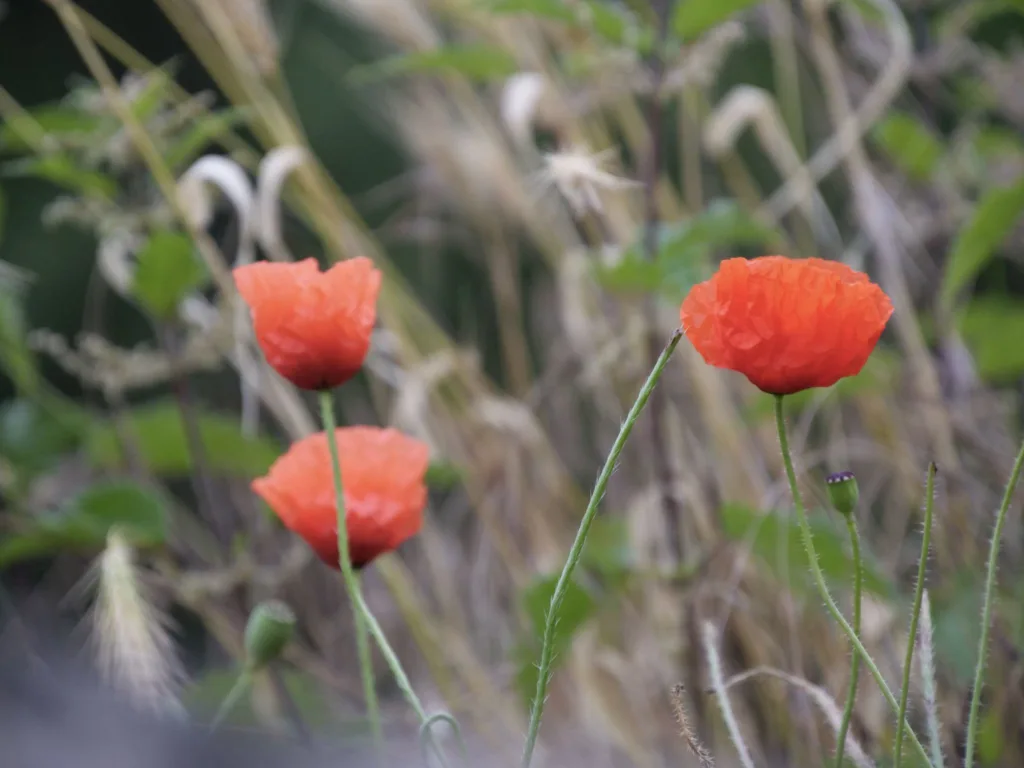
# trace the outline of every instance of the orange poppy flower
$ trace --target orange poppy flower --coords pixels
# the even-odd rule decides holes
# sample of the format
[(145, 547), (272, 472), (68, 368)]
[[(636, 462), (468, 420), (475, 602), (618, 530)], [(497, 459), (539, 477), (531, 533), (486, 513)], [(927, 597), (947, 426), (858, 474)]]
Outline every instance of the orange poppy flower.
[[(393, 550), (420, 530), (427, 492), (424, 480), (430, 454), (426, 445), (396, 430), (363, 426), (336, 429), (345, 496), (347, 532), (351, 560), (357, 569), (364, 566), (381, 554)], [(323, 561), (334, 568), (339, 568), (335, 495), (331, 460), (326, 434), (321, 432), (294, 443), (272, 466), (267, 475), (253, 481), (252, 488), (274, 510), (285, 526), (303, 538)]]
[(723, 261), (717, 273), (709, 280), (693, 287), (681, 305), (680, 317), (684, 333), (708, 364), (741, 372), (762, 391), (777, 395), (791, 394), (812, 387), (829, 387), (841, 378), (858, 374), (869, 357), (894, 309), (888, 296), (866, 276), (840, 263), (815, 258), (791, 259), (777, 255), (750, 259), (736, 258)]
[(323, 273), (313, 258), (293, 263), (259, 262), (236, 268), (233, 273), (238, 290), (251, 310), (256, 338), (269, 364), (282, 376), (301, 389), (318, 390), (335, 387), (351, 379), (360, 370), (369, 349), (371, 333), (376, 319), (376, 301), (381, 285), (381, 274), (366, 257), (361, 257), (337, 263)]

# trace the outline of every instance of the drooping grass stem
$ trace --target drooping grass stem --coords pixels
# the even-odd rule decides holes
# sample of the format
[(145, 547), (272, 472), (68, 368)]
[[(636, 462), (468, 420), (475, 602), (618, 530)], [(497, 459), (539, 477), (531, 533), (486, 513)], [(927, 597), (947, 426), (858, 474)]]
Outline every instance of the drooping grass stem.
[(570, 586), (573, 572), (581, 556), (588, 532), (598, 510), (609, 480), (636, 421), (645, 407), (682, 335), (681, 330), (677, 330), (659, 357), (625, 420), (597, 479), (571, 549), (552, 596), (546, 616), (537, 684), (532, 704), (528, 731), (521, 762), (522, 768), (529, 768), (535, 748), (546, 699), (557, 623), (562, 602)]

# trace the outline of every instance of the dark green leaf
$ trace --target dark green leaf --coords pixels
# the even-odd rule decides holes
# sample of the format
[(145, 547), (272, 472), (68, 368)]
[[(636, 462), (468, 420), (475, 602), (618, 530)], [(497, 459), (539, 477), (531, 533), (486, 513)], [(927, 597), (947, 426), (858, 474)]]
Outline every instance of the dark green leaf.
[(182, 299), (190, 292), (203, 286), (208, 278), (208, 273), (197, 257), (190, 239), (185, 234), (169, 231), (161, 231), (152, 235), (139, 255), (132, 288), (133, 294), (156, 318), (167, 319), (173, 315)]
[(919, 181), (928, 181), (945, 151), (942, 142), (921, 122), (909, 114), (898, 112), (890, 112), (873, 130), (873, 137), (891, 162), (912, 178)]
[(679, 38), (685, 41), (694, 40), (739, 12), (757, 5), (760, 0), (687, 0), (676, 4), (676, 9), (672, 21), (672, 29)]
[(351, 77), (354, 82), (365, 83), (381, 78), (409, 74), (458, 74), (473, 80), (485, 81), (506, 79), (518, 70), (515, 59), (502, 49), (493, 46), (479, 45), (464, 45), (440, 48), (432, 50), (394, 56), (377, 63), (353, 70)]
[(122, 531), (136, 546), (153, 546), (165, 541), (167, 535), (168, 517), (165, 499), (154, 491), (129, 482), (113, 481), (95, 485), (84, 491), (59, 510), (38, 518), (34, 528), (20, 534), (6, 537), (0, 544), (0, 567), (25, 559), (43, 556), (66, 550), (88, 552), (101, 549), (105, 546), (108, 534), (113, 528)]
[(10, 117), (0, 125), (0, 150), (23, 153), (33, 151), (35, 143), (49, 135), (57, 138), (86, 135), (96, 130), (102, 122), (100, 117), (60, 105), (50, 105), (33, 110), (27, 115)]
[(11, 400), (0, 406), (0, 454), (20, 471), (30, 477), (48, 469), (65, 454), (77, 447), (82, 437), (86, 422), (85, 417), (71, 406), (60, 402), (47, 400), (45, 406), (36, 401), (21, 398)]
[(979, 202), (970, 221), (961, 229), (952, 247), (941, 292), (942, 300), (948, 304), (952, 303), (961, 290), (968, 286), (984, 268), (1010, 233), (1024, 211), (1024, 179), (1012, 186), (988, 191)]
[(0, 285), (0, 367), (21, 391), (28, 394), (34, 393), (39, 388), (39, 376), (35, 358), (27, 344), (27, 328), (23, 312), (21, 297), (14, 287)]
[(41, 178), (61, 187), (87, 196), (100, 197), (110, 200), (114, 198), (117, 192), (117, 185), (114, 179), (100, 172), (76, 166), (73, 160), (65, 154), (56, 154), (43, 157), (33, 157), (10, 162), (4, 166), (4, 174), (10, 176), (25, 176)]
[[(729, 504), (719, 511), (725, 535), (736, 541), (750, 541), (751, 551), (767, 564), (782, 581), (808, 590), (812, 588), (809, 562), (803, 546), (799, 526), (795, 519), (777, 512), (761, 513), (741, 505)], [(846, 531), (837, 529), (834, 515), (810, 513), (810, 522), (821, 568), (827, 580), (838, 586), (849, 589), (853, 568)], [(895, 588), (882, 573), (869, 554), (864, 553), (863, 586), (866, 591), (885, 597), (895, 595)]]
[[(192, 458), (179, 410), (173, 402), (160, 402), (130, 410), (126, 416), (126, 428), (132, 436), (133, 444), (140, 452), (140, 458), (150, 470), (162, 476), (175, 477), (187, 476), (192, 469)], [(218, 414), (196, 409), (195, 414), (205, 451), (205, 458), (210, 468), (217, 472), (248, 477), (264, 474), (281, 452), (277, 444), (263, 437), (249, 439), (242, 435), (237, 417)], [(90, 431), (86, 447), (88, 457), (97, 467), (112, 468), (123, 465), (124, 461), (115, 429), (105, 420), (96, 422)]]
[(988, 382), (994, 384), (1010, 383), (1019, 379), (1024, 373), (1024, 346), (1019, 342), (1024, 336), (1024, 302), (995, 298), (973, 299), (958, 315), (958, 328), (973, 356), (980, 376)]

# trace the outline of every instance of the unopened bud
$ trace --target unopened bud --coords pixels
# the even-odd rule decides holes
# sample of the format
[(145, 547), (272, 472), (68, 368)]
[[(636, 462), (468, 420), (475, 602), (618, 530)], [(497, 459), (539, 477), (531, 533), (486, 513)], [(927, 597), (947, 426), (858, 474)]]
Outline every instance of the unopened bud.
[(829, 497), (834, 508), (845, 517), (851, 516), (855, 510), (859, 497), (859, 488), (854, 474), (850, 470), (829, 475), (826, 480)]
[(245, 647), (247, 658), (247, 665), (253, 670), (262, 668), (279, 657), (293, 635), (295, 624), (295, 616), (291, 609), (281, 601), (271, 600), (259, 604), (253, 609), (245, 630)]

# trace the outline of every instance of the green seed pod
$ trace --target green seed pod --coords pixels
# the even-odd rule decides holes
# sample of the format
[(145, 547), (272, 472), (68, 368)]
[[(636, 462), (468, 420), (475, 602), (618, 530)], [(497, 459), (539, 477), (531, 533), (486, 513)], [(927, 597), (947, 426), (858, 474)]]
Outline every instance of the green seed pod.
[(295, 625), (295, 616), (291, 609), (281, 601), (269, 600), (257, 605), (250, 615), (245, 632), (245, 645), (248, 667), (253, 670), (259, 669), (278, 658), (292, 637)]
[(845, 517), (851, 516), (855, 510), (859, 497), (859, 489), (854, 473), (847, 471), (830, 474), (826, 479), (828, 492), (831, 503), (836, 510)]

